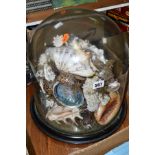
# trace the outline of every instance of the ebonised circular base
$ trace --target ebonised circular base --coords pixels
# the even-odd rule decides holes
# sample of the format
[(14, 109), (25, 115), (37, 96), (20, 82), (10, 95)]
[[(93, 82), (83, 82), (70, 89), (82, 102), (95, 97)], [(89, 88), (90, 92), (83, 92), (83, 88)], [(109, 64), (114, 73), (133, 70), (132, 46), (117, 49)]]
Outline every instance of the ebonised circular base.
[(107, 125), (106, 129), (105, 130), (103, 126), (103, 130), (97, 134), (92, 134), (86, 137), (80, 137), (76, 138), (72, 136), (64, 135), (66, 134), (61, 134), (55, 131), (50, 128), (49, 127), (46, 122), (41, 119), (38, 115), (36, 110), (34, 97), (32, 97), (30, 107), (31, 114), (32, 118), (39, 129), (43, 132), (50, 137), (55, 139), (58, 140), (69, 143), (76, 144), (82, 144), (94, 142), (101, 140), (113, 134), (120, 126), (124, 120), (126, 115), (127, 110), (127, 106), (126, 102), (123, 102), (121, 107), (116, 117)]

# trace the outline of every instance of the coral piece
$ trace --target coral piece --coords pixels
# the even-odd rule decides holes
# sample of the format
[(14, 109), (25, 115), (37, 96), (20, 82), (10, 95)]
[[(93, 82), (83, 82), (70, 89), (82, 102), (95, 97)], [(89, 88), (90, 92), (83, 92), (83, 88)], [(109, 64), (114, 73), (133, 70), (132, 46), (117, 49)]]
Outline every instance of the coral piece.
[(69, 39), (69, 34), (67, 33), (66, 32), (63, 36), (63, 43), (66, 43)]
[(106, 82), (107, 81), (110, 80), (114, 78), (114, 75), (112, 69), (113, 69), (113, 65), (114, 61), (112, 60), (108, 60), (104, 66), (103, 65), (103, 70), (99, 73), (99, 77), (103, 78)]
[(44, 78), (48, 81), (54, 81), (54, 80), (56, 76), (51, 67), (51, 66), (45, 63), (44, 65), (39, 68), (38, 69), (38, 70), (35, 75), (37, 78)]
[(94, 45), (90, 45), (88, 49), (93, 52), (93, 59), (97, 59), (96, 58), (102, 62), (104, 63), (102, 64), (106, 64), (107, 61), (104, 56), (104, 52), (103, 49), (99, 49), (95, 46)]
[(61, 47), (63, 44), (63, 35), (58, 36), (60, 35), (58, 35), (54, 37), (53, 40), (53, 45), (56, 47)]
[(48, 108), (52, 108), (54, 106), (55, 102), (51, 99), (46, 99), (45, 107)]
[(93, 60), (96, 59), (100, 60), (103, 64), (105, 64), (107, 60), (106, 59), (104, 56), (104, 52), (103, 49), (99, 49), (95, 46), (91, 44), (90, 44), (88, 40), (83, 40), (77, 37), (74, 37), (73, 42), (72, 40), (71, 45), (77, 48), (85, 51), (89, 51), (92, 55), (92, 58)]
[(40, 55), (39, 61), (38, 65), (43, 65), (48, 62), (48, 59), (46, 54), (44, 53)]
[(92, 77), (94, 78), (87, 78), (84, 84), (83, 85), (83, 90), (84, 96), (86, 100), (87, 104), (87, 109), (92, 112), (96, 110), (97, 110), (98, 106), (100, 102), (99, 95), (99, 93), (93, 89), (93, 86), (94, 82), (95, 82), (99, 80), (97, 76)]

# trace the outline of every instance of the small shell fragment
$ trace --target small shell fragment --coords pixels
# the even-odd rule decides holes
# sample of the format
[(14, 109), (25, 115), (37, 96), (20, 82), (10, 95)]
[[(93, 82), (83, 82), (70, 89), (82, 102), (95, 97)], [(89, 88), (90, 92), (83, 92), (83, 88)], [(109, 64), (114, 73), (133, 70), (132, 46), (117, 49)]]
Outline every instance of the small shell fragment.
[(117, 91), (120, 87), (120, 83), (117, 81), (115, 81), (111, 83), (108, 85), (108, 90), (109, 92), (113, 92)]
[(108, 95), (104, 95), (103, 99), (101, 103), (101, 104), (105, 106), (110, 100), (110, 97)]

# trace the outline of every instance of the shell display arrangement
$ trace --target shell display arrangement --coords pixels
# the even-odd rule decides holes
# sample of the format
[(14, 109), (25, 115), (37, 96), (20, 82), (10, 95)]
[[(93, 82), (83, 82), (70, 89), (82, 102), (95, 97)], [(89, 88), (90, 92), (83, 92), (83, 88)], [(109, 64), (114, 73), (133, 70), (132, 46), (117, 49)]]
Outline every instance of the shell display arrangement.
[(74, 126), (78, 127), (81, 126), (88, 129), (93, 128), (94, 124), (95, 123), (101, 126), (107, 125), (115, 116), (120, 109), (121, 103), (120, 95), (118, 91), (120, 87), (119, 81), (115, 77), (113, 71), (113, 60), (108, 60), (104, 54), (104, 50), (98, 48), (87, 40), (82, 39), (78, 37), (73, 34), (65, 34), (57, 35), (52, 38), (52, 47), (46, 47), (46, 49), (40, 56), (38, 60), (36, 73), (35, 75), (38, 81), (41, 88), (42, 98), (43, 102), (42, 103), (46, 110), (46, 119), (50, 122), (54, 122), (57, 124), (64, 124), (70, 126)]

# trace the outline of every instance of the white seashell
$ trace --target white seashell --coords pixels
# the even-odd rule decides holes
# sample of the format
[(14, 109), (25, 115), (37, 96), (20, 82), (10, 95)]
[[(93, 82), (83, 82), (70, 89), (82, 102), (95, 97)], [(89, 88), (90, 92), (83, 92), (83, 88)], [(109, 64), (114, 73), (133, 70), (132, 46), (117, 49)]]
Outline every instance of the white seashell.
[(43, 64), (47, 63), (48, 59), (47, 60), (47, 55), (43, 53), (43, 54), (40, 55), (39, 61), (39, 65), (45, 65)]
[(43, 93), (45, 94), (46, 93), (43, 86), (43, 80), (41, 78), (39, 81), (39, 84)]
[(43, 63), (43, 67), (42, 67), (36, 72), (35, 76), (38, 78), (39, 77), (40, 78), (44, 78), (48, 81), (53, 81), (54, 80), (56, 76), (54, 72), (52, 70), (51, 66), (49, 66), (49, 65), (45, 63), (44, 65)]
[(68, 119), (72, 120), (73, 123), (77, 124), (75, 120), (76, 117), (80, 119), (83, 119), (83, 117), (81, 117), (79, 109), (75, 107), (73, 108), (59, 106), (56, 104), (55, 103), (54, 107), (47, 112), (46, 117), (47, 118), (51, 121), (56, 121), (57, 123), (61, 123), (58, 121), (62, 121), (67, 124), (68, 123), (67, 120)]
[(44, 73), (43, 69), (39, 69), (36, 73), (35, 75), (36, 77), (40, 77), (40, 78), (44, 77)]
[(55, 36), (57, 37), (53, 37), (53, 45), (56, 47), (61, 47), (63, 44), (63, 36), (62, 35), (58, 36), (60, 35)]
[(85, 77), (89, 77), (93, 76), (95, 72), (93, 70), (91, 67), (90, 62), (90, 58), (89, 54), (84, 52), (79, 49), (74, 48), (70, 46), (64, 47), (66, 46), (61, 46), (63, 47), (55, 48), (47, 48), (46, 53), (46, 54), (50, 56), (51, 60), (55, 62), (57, 69), (61, 70), (65, 72), (81, 76)]
[(55, 103), (52, 99), (48, 100), (46, 98), (46, 104), (45, 102), (46, 106), (45, 104), (46, 109), (48, 107), (50, 107), (50, 108), (54, 106)]
[(44, 67), (44, 76), (47, 81), (53, 81), (54, 80), (56, 75), (55, 74), (52, 70), (52, 68), (47, 64), (45, 64)]
[(108, 85), (108, 90), (112, 92), (117, 91), (120, 87), (120, 83), (117, 81), (115, 81), (111, 83)]

